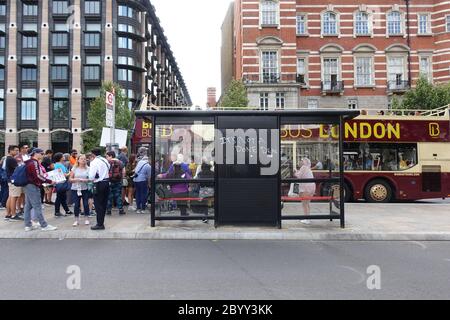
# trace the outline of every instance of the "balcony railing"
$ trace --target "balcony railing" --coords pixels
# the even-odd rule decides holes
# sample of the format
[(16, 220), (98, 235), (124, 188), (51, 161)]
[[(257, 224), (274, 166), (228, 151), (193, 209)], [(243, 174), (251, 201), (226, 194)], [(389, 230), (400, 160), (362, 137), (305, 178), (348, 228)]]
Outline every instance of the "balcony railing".
[(321, 84), (321, 92), (327, 94), (342, 93), (344, 90), (344, 82), (342, 81), (322, 81)]
[(393, 80), (387, 82), (387, 90), (390, 92), (402, 92), (406, 91), (410, 88), (409, 81), (407, 80)]
[(288, 74), (272, 73), (270, 74), (261, 74), (263, 75), (255, 74), (244, 74), (242, 80), (243, 78), (244, 83), (249, 84), (268, 84), (291, 83), (299, 83), (301, 82), (297, 82), (298, 78), (296, 74)]

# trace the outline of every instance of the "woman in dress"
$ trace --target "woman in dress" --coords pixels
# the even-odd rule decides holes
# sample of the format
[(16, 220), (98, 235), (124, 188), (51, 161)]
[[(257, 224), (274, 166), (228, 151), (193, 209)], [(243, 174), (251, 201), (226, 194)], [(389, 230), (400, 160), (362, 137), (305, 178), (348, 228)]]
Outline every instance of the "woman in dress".
[[(311, 161), (307, 158), (302, 158), (300, 170), (295, 170), (294, 174), (296, 178), (301, 179), (314, 179), (313, 173), (311, 169)], [(316, 189), (316, 184), (313, 182), (309, 182), (307, 183), (299, 183), (299, 197), (304, 197), (306, 198), (314, 196)], [(302, 203), (305, 215), (308, 216), (310, 215), (310, 200), (303, 200)], [(301, 220), (301, 223), (306, 224), (310, 224), (310, 220)]]

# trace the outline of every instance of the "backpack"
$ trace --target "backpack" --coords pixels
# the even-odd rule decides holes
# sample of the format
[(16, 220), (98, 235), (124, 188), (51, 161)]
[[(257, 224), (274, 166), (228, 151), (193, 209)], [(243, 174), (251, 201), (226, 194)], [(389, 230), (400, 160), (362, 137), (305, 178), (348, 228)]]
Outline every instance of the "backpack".
[(23, 187), (30, 183), (29, 182), (26, 170), (26, 165), (20, 165), (22, 166), (18, 166), (14, 171), (11, 177), (11, 182), (17, 187)]
[(122, 175), (123, 169), (122, 171), (122, 166), (121, 162), (117, 160), (113, 160), (111, 163), (109, 175), (110, 177), (110, 181), (113, 182), (122, 182), (123, 177)]
[(1, 163), (0, 168), (0, 182), (3, 183), (4, 183), (8, 182), (8, 178), (6, 168), (6, 158), (5, 156)]

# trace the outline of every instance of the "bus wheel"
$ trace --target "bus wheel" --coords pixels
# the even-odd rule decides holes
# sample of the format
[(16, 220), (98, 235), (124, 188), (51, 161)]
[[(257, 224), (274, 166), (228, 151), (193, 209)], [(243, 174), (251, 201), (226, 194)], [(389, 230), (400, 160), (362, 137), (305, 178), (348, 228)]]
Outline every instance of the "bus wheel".
[[(333, 196), (334, 200), (339, 198), (339, 185), (335, 184), (325, 184), (322, 188), (321, 195), (324, 196)], [(353, 201), (353, 197), (351, 189), (348, 187), (347, 183), (344, 183), (344, 201), (347, 203)]]
[(393, 192), (392, 188), (389, 183), (384, 180), (376, 180), (372, 181), (366, 186), (365, 191), (365, 197), (368, 202), (375, 203), (387, 203), (391, 201), (393, 197)]

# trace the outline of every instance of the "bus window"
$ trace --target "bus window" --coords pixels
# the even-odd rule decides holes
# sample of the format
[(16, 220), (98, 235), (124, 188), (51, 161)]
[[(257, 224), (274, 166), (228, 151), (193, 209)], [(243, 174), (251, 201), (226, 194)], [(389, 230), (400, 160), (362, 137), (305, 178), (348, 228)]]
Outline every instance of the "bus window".
[(406, 170), (416, 165), (417, 163), (417, 144), (399, 144), (377, 143), (344, 143), (344, 169), (348, 171), (356, 170), (371, 171), (397, 171)]

